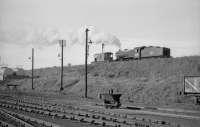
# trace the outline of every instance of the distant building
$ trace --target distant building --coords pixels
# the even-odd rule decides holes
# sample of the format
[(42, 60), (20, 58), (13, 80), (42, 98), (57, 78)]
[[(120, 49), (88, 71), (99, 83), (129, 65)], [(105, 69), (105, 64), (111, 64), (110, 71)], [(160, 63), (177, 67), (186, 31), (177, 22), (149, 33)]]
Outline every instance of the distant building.
[(0, 67), (0, 81), (4, 80), (7, 76), (11, 75), (15, 74), (14, 73), (13, 69), (6, 67)]
[(12, 69), (14, 73), (14, 74), (20, 76), (24, 76), (25, 74), (25, 73), (24, 69), (20, 68), (14, 68)]
[(71, 67), (72, 66), (71, 63), (68, 63), (68, 67)]
[(0, 81), (5, 80), (6, 77), (11, 76), (25, 76), (26, 75), (24, 69), (20, 68), (11, 68), (3, 66), (0, 66)]

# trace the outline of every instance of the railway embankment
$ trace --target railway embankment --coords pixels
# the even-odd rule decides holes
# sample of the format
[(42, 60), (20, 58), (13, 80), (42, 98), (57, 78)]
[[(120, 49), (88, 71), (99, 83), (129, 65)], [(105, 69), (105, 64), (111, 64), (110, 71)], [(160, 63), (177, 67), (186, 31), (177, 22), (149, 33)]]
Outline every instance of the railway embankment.
[[(197, 109), (200, 107), (195, 105), (194, 97), (188, 96), (183, 95), (183, 80), (184, 76), (193, 75), (200, 75), (200, 56), (188, 56), (190, 57), (168, 58), (155, 58), (139, 60), (128, 61), (124, 61), (105, 63), (94, 63), (88, 66), (88, 96), (94, 98), (98, 98), (99, 93), (106, 92), (110, 89), (123, 94), (121, 98), (122, 102), (135, 105), (146, 105), (166, 107), (177, 107), (193, 109)], [(39, 91), (52, 92), (59, 92), (60, 86), (60, 67), (53, 67), (51, 68), (46, 68), (36, 69), (34, 74), (39, 77), (34, 79), (34, 84), (35, 90)], [(80, 96), (84, 95), (85, 82), (84, 81), (84, 68), (83, 64), (78, 66), (64, 67), (64, 93), (74, 93)], [(24, 79), (11, 79), (5, 83), (13, 84), (19, 84), (18, 89), (26, 91), (31, 89), (31, 79), (28, 78)], [(6, 89), (5, 84), (1, 85), (1, 89)], [(31, 75), (31, 71), (26, 71), (26, 75)]]

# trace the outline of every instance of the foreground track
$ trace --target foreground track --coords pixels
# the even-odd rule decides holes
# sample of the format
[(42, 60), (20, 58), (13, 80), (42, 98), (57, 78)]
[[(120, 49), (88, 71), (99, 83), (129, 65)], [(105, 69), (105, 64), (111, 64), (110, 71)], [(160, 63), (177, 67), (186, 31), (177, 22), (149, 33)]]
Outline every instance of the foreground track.
[[(27, 127), (30, 125), (29, 127), (36, 126), (49, 127), (60, 126), (60, 123), (56, 124), (52, 122), (48, 122), (44, 120), (36, 118), (39, 116), (48, 117), (49, 119), (64, 120), (68, 119), (66, 120), (78, 121), (82, 123), (86, 123), (89, 127), (89, 125), (98, 126), (119, 127), (183, 127), (185, 126), (174, 123), (170, 123), (163, 121), (152, 119), (148, 119), (133, 117), (130, 116), (125, 114), (120, 114), (109, 112), (102, 111), (98, 110), (93, 110), (76, 106), (77, 107), (65, 104), (60, 104), (54, 103), (50, 101), (46, 98), (39, 97), (21, 96), (20, 98), (16, 96), (2, 95), (0, 99), (0, 105), (2, 113), (6, 113), (16, 117), (23, 121), (20, 123), (26, 122), (23, 124), (27, 123)], [(28, 115), (23, 115), (27, 113), (32, 114), (36, 117), (31, 117)], [(36, 124), (38, 125), (34, 125), (33, 122)], [(15, 110), (19, 112), (14, 112)], [(7, 122), (8, 124), (11, 122)]]
[(0, 124), (1, 126), (14, 127), (50, 127), (54, 126), (55, 127), (59, 127), (59, 125), (54, 124), (50, 124), (44, 121), (34, 118), (32, 118), (28, 116), (21, 114), (17, 113), (1, 108), (0, 109), (0, 116), (1, 124)]

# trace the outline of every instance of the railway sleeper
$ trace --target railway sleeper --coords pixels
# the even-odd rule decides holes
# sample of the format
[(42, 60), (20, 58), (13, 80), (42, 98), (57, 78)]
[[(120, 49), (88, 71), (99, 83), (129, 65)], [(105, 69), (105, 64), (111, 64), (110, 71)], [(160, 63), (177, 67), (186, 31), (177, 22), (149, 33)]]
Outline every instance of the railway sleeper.
[(100, 119), (100, 116), (98, 115), (92, 115), (92, 118), (96, 119)]
[(99, 124), (103, 126), (116, 127), (131, 127), (129, 126), (118, 123), (115, 123), (108, 121), (95, 120), (95, 123)]
[(107, 121), (111, 121), (111, 119), (104, 116), (103, 117), (102, 115), (101, 120)]
[(155, 127), (153, 126), (149, 126), (151, 125), (140, 123), (136, 122), (135, 125), (137, 127)]
[(70, 117), (66, 115), (64, 115), (60, 118), (63, 119), (70, 119)]

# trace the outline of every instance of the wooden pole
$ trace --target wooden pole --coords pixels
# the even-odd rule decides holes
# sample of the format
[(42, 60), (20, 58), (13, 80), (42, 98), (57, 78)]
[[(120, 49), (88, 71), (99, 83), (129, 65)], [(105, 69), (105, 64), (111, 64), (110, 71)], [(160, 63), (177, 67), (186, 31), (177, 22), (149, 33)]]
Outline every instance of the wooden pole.
[(32, 48), (32, 90), (34, 90), (34, 85), (33, 87), (34, 83), (34, 79), (33, 81), (34, 77), (34, 48)]
[(61, 86), (60, 90), (61, 92), (64, 88), (63, 87), (63, 46), (64, 40), (61, 40)]
[(88, 52), (88, 33), (89, 29), (88, 28), (85, 30), (86, 34), (86, 39), (85, 52), (85, 98), (87, 98), (87, 66)]

